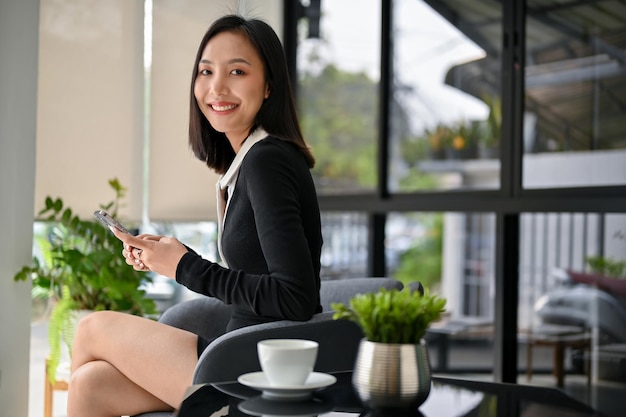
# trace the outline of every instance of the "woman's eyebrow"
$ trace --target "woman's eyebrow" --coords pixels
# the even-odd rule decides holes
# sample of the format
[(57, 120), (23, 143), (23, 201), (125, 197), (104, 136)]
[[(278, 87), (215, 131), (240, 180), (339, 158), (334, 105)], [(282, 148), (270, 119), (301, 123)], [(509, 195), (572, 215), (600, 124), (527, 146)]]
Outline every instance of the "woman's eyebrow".
[[(225, 63), (229, 64), (233, 64), (242, 63), (251, 66), (251, 63), (247, 60), (243, 58), (234, 58), (228, 61)], [(206, 59), (201, 59), (198, 63), (211, 65), (215, 63), (214, 62), (210, 60)]]

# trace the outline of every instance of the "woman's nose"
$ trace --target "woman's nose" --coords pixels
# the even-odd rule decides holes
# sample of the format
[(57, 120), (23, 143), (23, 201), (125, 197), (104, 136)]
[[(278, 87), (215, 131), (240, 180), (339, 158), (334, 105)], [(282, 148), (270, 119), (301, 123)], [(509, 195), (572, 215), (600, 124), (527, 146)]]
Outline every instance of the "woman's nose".
[(224, 77), (219, 75), (214, 75), (211, 79), (209, 90), (211, 94), (217, 96), (224, 95), (227, 91), (227, 85), (226, 81)]

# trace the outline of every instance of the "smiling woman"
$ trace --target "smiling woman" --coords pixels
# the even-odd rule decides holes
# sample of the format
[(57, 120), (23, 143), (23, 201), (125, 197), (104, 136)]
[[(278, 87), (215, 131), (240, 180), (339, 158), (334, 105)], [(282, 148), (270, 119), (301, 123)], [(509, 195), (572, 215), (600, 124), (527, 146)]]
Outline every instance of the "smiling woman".
[[(194, 154), (221, 177), (216, 185), (218, 197), (218, 246), (223, 264), (212, 263), (175, 238), (146, 234), (135, 236), (111, 230), (123, 243), (124, 261), (135, 270), (148, 271), (174, 279), (191, 290), (220, 300), (234, 307), (226, 331), (252, 325), (286, 319), (305, 321), (320, 311), (320, 256), (322, 243), (320, 217), (317, 196), (310, 170), (315, 162), (301, 134), (282, 46), (272, 28), (263, 21), (233, 15), (220, 18), (207, 31), (200, 44), (194, 63), (190, 94), (189, 142)], [(191, 383), (198, 357), (211, 342), (211, 338), (138, 317), (107, 311), (94, 313), (79, 323), (72, 356), (72, 377), (69, 385), (68, 416), (117, 416), (172, 409), (179, 405), (186, 389)]]

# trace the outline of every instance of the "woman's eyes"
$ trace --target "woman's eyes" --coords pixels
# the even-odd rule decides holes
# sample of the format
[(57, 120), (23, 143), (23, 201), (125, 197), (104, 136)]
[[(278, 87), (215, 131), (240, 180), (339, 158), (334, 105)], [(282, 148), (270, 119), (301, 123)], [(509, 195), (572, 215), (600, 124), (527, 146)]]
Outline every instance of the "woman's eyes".
[[(231, 71), (230, 70), (230, 74), (239, 76), (240, 75), (244, 75), (245, 73), (243, 70), (239, 69), (235, 69)], [(208, 69), (203, 69), (199, 70), (199, 72), (200, 75), (211, 75), (212, 73), (212, 71)]]

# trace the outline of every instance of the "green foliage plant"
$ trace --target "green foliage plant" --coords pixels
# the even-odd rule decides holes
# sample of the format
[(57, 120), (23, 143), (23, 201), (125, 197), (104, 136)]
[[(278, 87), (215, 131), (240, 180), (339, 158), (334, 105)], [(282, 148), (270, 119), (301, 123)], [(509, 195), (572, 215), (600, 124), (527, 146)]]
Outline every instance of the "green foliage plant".
[(443, 227), (444, 217), (442, 213), (426, 214), (419, 214), (420, 223), (425, 226), (426, 233), (416, 241), (413, 245), (400, 255), (400, 260), (397, 270), (393, 273), (393, 277), (406, 285), (413, 281), (419, 281), (426, 287), (431, 288), (439, 285), (441, 281), (442, 269), (443, 237)]
[(592, 272), (597, 274), (620, 279), (626, 279), (626, 261), (619, 261), (612, 258), (607, 258), (599, 256), (586, 257), (586, 262)]
[[(38, 214), (36, 220), (46, 223), (46, 235), (36, 239), (41, 251), (41, 257), (34, 256), (31, 264), (24, 266), (14, 276), (15, 281), (31, 280), (33, 298), (46, 298), (55, 303), (49, 321), (49, 340), (51, 352), (50, 363), (58, 364), (61, 339), (71, 346), (71, 341), (67, 336), (71, 324), (73, 313), (78, 310), (115, 310), (143, 316), (151, 315), (156, 313), (155, 301), (147, 297), (142, 285), (151, 282), (151, 277), (146, 272), (136, 271), (126, 263), (121, 254), (122, 243), (105, 227), (94, 218), (86, 220), (80, 218), (69, 207), (65, 207), (62, 198), (53, 199), (49, 195), (45, 200), (45, 206)], [(108, 203), (100, 206), (116, 217), (126, 190), (116, 178), (108, 181), (115, 194), (114, 199)], [(49, 372), (53, 379), (55, 372)]]
[(484, 102), (488, 105), (489, 111), (485, 132), (481, 137), (481, 142), (487, 147), (498, 147), (500, 142), (502, 118), (501, 105), (501, 100), (499, 96), (485, 94), (483, 97)]
[(323, 184), (323, 188), (337, 191), (347, 189), (374, 189), (377, 179), (377, 174), (371, 163), (376, 159), (376, 145), (377, 141), (376, 128), (377, 103), (374, 99), (377, 83), (369, 78), (364, 72), (354, 73), (340, 69), (332, 64), (326, 64), (318, 71), (304, 74), (299, 81), (299, 102), (302, 130), (316, 156), (316, 165), (312, 172), (317, 182)]
[(70, 289), (66, 286), (62, 288), (62, 294), (61, 298), (57, 303), (51, 313), (48, 329), (48, 337), (50, 348), (47, 365), (48, 370), (47, 374), (51, 384), (54, 384), (56, 377), (56, 369), (58, 368), (61, 356), (61, 346), (63, 342), (70, 352), (73, 341), (75, 329), (76, 306), (75, 302), (71, 299)]
[(341, 303), (334, 303), (330, 305), (335, 311), (333, 319), (347, 319), (356, 323), (362, 330), (368, 341), (380, 343), (407, 344), (417, 344), (421, 341), (430, 325), (439, 319), (445, 311), (446, 299), (430, 294), (427, 289), (423, 295), (418, 291), (406, 287), (401, 290), (381, 288), (378, 292), (373, 293), (357, 294), (351, 298), (348, 305)]
[(451, 147), (453, 142), (454, 134), (453, 130), (450, 127), (443, 124), (439, 124), (433, 131), (425, 130), (428, 137), (428, 142), (431, 150), (436, 152)]

